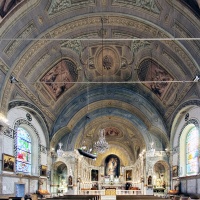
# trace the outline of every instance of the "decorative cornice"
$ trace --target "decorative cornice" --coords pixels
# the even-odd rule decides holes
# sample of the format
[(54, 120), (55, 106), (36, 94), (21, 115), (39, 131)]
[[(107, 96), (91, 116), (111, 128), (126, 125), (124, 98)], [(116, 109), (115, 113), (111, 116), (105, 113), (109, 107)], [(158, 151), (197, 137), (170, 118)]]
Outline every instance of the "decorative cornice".
[[(176, 20), (175, 24), (174, 27), (175, 25), (175, 30), (180, 33), (181, 37), (184, 38), (192, 38), (194, 37), (192, 33), (182, 24)], [(188, 42), (188, 43), (191, 47), (191, 49), (195, 50), (196, 53), (199, 54), (200, 45), (199, 41), (193, 40), (191, 41)]]
[(6, 74), (7, 73), (9, 69), (7, 65), (0, 59), (0, 70), (1, 70)]
[[(159, 31), (154, 27), (146, 22), (142, 21), (137, 21), (139, 20), (126, 16), (122, 17), (116, 16), (109, 16), (107, 22), (108, 25), (115, 26), (129, 27), (130, 29), (134, 29), (143, 32), (148, 32), (148, 34), (153, 36), (157, 36), (161, 38), (167, 38), (170, 36), (160, 30)], [(63, 36), (63, 34), (69, 34), (69, 33), (77, 30), (86, 26), (95, 26), (101, 24), (101, 16), (93, 16), (91, 17), (87, 17), (70, 22), (63, 25), (49, 32), (52, 38), (59, 38)], [(46, 36), (40, 38), (40, 40), (36, 42), (27, 50), (14, 69), (13, 69), (15, 74), (19, 74), (26, 64), (37, 54), (39, 50), (51, 41), (46, 39)], [(192, 72), (190, 73), (196, 74), (196, 67), (192, 60), (182, 47), (177, 41), (161, 41), (164, 45), (176, 53), (188, 67)], [(6, 87), (4, 91), (2, 102), (2, 108), (5, 110), (7, 106), (10, 93), (11, 89), (11, 84), (7, 83)], [(169, 117), (175, 107), (171, 107), (165, 117)], [(180, 97), (183, 97), (185, 94), (189, 89), (190, 85), (181, 93)]]
[[(169, 53), (165, 50), (163, 50), (163, 54), (169, 61), (170, 62), (174, 65), (172, 66), (175, 66), (177, 70), (180, 70), (178, 71), (182, 70), (181, 71), (183, 74), (183, 75), (187, 75), (187, 74), (186, 70), (181, 66), (183, 65), (178, 64), (178, 62), (174, 59), (176, 58), (174, 58), (169, 54), (171, 53)], [(171, 72), (175, 70), (173, 69), (175, 68), (171, 69)]]
[(135, 53), (139, 51), (139, 50), (148, 47), (146, 46), (150, 46), (151, 43), (147, 41), (133, 40), (131, 44), (131, 50)]
[(131, 0), (133, 1), (127, 0), (113, 0), (112, 3), (112, 5), (120, 5), (127, 6), (132, 8), (133, 7), (137, 7), (142, 8), (146, 10), (150, 11), (156, 14), (160, 14), (160, 10), (158, 6), (157, 5), (156, 1), (154, 0), (149, 1), (149, 0), (148, 1), (140, 0)]
[(170, 131), (175, 118), (177, 115), (179, 111), (188, 106), (191, 106), (192, 105), (200, 107), (200, 100), (189, 100), (189, 101), (182, 103), (184, 104), (179, 105), (179, 106), (173, 114), (173, 115), (170, 122)]
[(79, 56), (82, 50), (82, 48), (80, 40), (74, 40), (72, 41), (66, 41), (61, 44), (61, 47), (68, 48), (72, 50), (78, 54)]
[(21, 82), (17, 83), (19, 84), (19, 86), (24, 93), (32, 100), (35, 104), (36, 105), (40, 108), (42, 112), (46, 114), (51, 120), (55, 120), (55, 116), (51, 113), (43, 106), (39, 100), (26, 86), (26, 85)]
[(191, 88), (194, 83), (188, 83), (186, 84), (185, 82), (185, 87), (180, 91), (182, 92), (177, 91), (178, 94), (179, 92), (179, 94), (176, 99), (176, 100), (173, 104), (167, 111), (165, 114), (165, 118), (168, 119), (170, 116), (171, 118), (171, 115), (176, 108), (179, 104), (181, 100)]
[(42, 48), (48, 43), (49, 43), (49, 41), (48, 39), (47, 41), (45, 36), (43, 37), (31, 46), (26, 52), (17, 64), (15, 68), (13, 70), (15, 74), (17, 74), (22, 70), (25, 65), (26, 67), (26, 62), (27, 62), (33, 58), (38, 51), (38, 50)]
[(18, 36), (15, 36), (15, 40), (11, 40), (11, 41), (5, 49), (4, 51), (7, 56), (10, 57), (14, 54), (15, 50), (17, 50), (17, 46), (18, 48), (19, 46), (23, 41), (23, 39), (27, 38), (27, 36), (29, 36), (36, 28), (33, 22), (30, 22)]
[(37, 112), (43, 120), (45, 124), (49, 134), (49, 127), (44, 115), (43, 116), (43, 112), (42, 112), (34, 105), (28, 102), (22, 101), (14, 101), (9, 103), (9, 106), (8, 110), (12, 109), (13, 108), (18, 106), (22, 106), (30, 108)]
[(13, 130), (9, 127), (7, 128), (5, 128), (3, 132), (4, 135), (13, 139)]
[(41, 66), (44, 61), (50, 57), (51, 56), (47, 53), (43, 55), (42, 55), (31, 68), (28, 72), (27, 70), (27, 74), (26, 72), (25, 77), (28, 78), (33, 72), (34, 74), (34, 70), (38, 67)]

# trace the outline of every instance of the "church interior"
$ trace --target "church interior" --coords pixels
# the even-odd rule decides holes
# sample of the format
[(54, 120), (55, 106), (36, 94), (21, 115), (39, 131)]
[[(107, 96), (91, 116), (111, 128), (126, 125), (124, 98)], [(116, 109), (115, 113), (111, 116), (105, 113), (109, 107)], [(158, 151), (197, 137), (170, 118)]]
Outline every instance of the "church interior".
[(200, 199), (200, 21), (200, 0), (0, 0), (0, 197), (5, 199), (11, 197), (18, 199), (32, 195), (31, 199), (46, 198), (54, 199), (67, 196), (90, 195), (97, 195), (93, 199), (104, 199), (108, 200), (110, 195), (115, 199), (127, 199), (123, 196), (145, 196), (149, 195), (177, 199)]

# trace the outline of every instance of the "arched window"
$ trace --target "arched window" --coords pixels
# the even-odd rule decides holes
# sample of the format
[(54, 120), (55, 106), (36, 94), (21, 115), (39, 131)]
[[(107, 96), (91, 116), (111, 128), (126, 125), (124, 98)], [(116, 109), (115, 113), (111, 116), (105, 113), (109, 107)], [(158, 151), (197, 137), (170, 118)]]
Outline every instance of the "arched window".
[(187, 125), (184, 128), (181, 133), (180, 140), (180, 169), (179, 176), (186, 176), (195, 175), (199, 173), (200, 163), (199, 164), (200, 154), (200, 134), (197, 126), (194, 125), (196, 124), (191, 123)]
[(199, 171), (199, 164), (198, 160), (199, 156), (199, 133), (197, 128), (196, 127), (192, 127), (187, 134), (186, 139), (186, 174), (189, 175), (194, 175), (198, 173)]
[(19, 172), (27, 174), (31, 174), (31, 138), (29, 134), (26, 129), (22, 128), (23, 127), (19, 127), (17, 128), (16, 143), (16, 171)]

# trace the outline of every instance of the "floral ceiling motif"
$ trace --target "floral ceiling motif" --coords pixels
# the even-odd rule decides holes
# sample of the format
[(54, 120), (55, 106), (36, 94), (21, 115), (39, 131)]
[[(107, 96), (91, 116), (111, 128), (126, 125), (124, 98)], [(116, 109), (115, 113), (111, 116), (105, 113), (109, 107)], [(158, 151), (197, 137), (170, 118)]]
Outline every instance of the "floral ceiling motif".
[[(118, 47), (113, 45), (105, 45), (104, 47), (98, 46), (94, 46), (87, 48), (85, 48), (81, 55), (81, 60), (85, 67), (85, 71), (86, 77), (89, 81), (103, 81), (115, 81), (127, 81), (131, 79), (132, 75), (131, 65), (133, 60), (133, 55), (131, 51), (126, 46), (122, 47)], [(124, 57), (124, 54), (126, 54), (126, 57)], [(89, 56), (88, 54), (89, 51)]]

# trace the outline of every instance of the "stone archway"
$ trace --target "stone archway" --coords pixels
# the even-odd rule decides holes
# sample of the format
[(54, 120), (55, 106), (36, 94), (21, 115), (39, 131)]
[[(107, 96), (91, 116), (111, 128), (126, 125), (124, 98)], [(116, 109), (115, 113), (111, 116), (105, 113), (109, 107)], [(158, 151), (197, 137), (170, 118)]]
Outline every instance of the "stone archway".
[(51, 181), (52, 189), (51, 187), (51, 192), (55, 194), (64, 193), (68, 192), (67, 191), (68, 179), (68, 169), (66, 164), (60, 161), (59, 161), (55, 163), (53, 168), (52, 169), (53, 171)]

